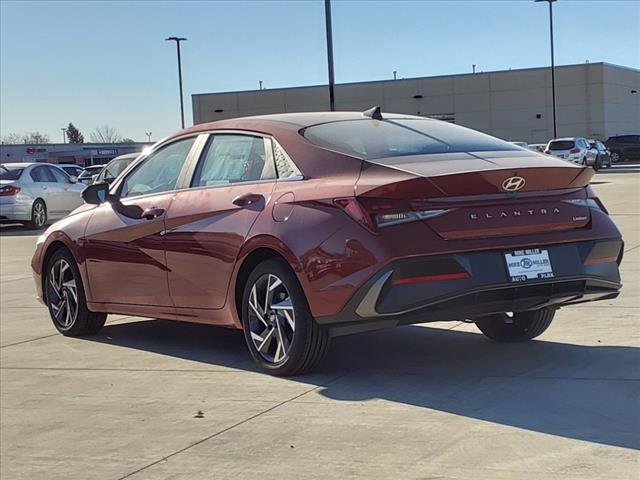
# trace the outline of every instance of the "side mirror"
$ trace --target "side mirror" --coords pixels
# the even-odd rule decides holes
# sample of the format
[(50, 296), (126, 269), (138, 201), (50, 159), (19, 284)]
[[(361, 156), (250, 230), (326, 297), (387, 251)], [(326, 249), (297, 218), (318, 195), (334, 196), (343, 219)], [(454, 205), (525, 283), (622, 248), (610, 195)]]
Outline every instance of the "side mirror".
[(78, 183), (78, 177), (76, 176), (70, 176), (69, 178), (69, 182), (73, 184)]
[(98, 205), (106, 202), (109, 197), (109, 185), (105, 183), (96, 183), (98, 184), (93, 184), (85, 188), (82, 192), (82, 197), (84, 201), (88, 204), (93, 204)]

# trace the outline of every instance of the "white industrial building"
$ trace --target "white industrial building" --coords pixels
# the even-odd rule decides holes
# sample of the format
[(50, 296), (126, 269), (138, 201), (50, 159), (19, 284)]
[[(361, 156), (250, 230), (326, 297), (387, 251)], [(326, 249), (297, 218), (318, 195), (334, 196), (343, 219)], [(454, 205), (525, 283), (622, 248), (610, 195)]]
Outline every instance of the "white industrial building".
[[(343, 84), (335, 85), (335, 110), (362, 111), (374, 105), (380, 105), (383, 112), (404, 113), (439, 118), (475, 129), (509, 140), (543, 143), (553, 137), (551, 68), (545, 67), (500, 71)], [(581, 136), (603, 139), (615, 135), (640, 133), (640, 70), (604, 63), (586, 63), (556, 67), (556, 112), (558, 136)], [(328, 89), (327, 85), (218, 93), (192, 94), (194, 124), (242, 116), (273, 113), (329, 110)]]

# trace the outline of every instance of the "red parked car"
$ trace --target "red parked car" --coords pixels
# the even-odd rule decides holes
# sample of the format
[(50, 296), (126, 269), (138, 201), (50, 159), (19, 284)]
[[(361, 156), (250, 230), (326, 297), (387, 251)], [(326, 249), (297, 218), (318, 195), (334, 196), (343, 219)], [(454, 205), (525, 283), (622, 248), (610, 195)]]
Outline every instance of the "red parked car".
[(525, 341), (542, 334), (560, 306), (617, 297), (621, 284), (618, 267), (623, 253), (621, 235), (588, 183), (594, 170), (542, 155), (469, 129), (436, 120), (404, 115), (381, 115), (378, 108), (363, 113), (334, 112), (269, 115), (228, 120), (194, 126), (165, 139), (127, 168), (112, 185), (94, 184), (82, 193), (87, 204), (52, 226), (40, 237), (32, 263), (37, 289), (60, 333), (71, 336), (97, 333), (109, 312), (203, 323), (243, 329), (250, 354), (265, 371), (280, 375), (300, 373), (316, 366), (326, 352), (330, 337), (400, 325), (440, 320), (472, 320), (487, 337), (497, 341)]

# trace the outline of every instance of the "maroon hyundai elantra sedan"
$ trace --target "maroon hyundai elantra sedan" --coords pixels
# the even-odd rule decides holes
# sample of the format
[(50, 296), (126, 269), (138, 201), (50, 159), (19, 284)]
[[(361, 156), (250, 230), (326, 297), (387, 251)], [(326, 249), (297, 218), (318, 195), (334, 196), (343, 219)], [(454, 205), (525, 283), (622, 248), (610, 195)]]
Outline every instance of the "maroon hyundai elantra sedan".
[(331, 337), (399, 325), (444, 320), (472, 320), (487, 337), (502, 342), (530, 340), (545, 331), (560, 306), (616, 297), (622, 285), (618, 271), (623, 249), (622, 236), (589, 185), (594, 170), (521, 148), (485, 134), (440, 121), (405, 115), (381, 115), (378, 108), (365, 112), (306, 113), (257, 116), (197, 125), (163, 140), (127, 168), (111, 185), (93, 184), (82, 193), (86, 204), (48, 229), (39, 239), (32, 263), (38, 295), (47, 306), (54, 324), (64, 336), (92, 335), (100, 330), (108, 313), (197, 322), (243, 329), (248, 349), (260, 368), (282, 376), (310, 370), (323, 358)]

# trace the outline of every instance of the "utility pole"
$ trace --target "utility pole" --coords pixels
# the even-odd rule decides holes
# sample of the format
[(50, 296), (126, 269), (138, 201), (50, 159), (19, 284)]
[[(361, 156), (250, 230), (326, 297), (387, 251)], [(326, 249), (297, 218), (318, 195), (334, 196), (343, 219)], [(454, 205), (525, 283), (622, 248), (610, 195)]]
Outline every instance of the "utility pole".
[(334, 69), (333, 50), (332, 31), (331, 8), (330, 0), (325, 0), (325, 13), (326, 31), (327, 53), (329, 84), (329, 95), (330, 111), (335, 111), (334, 83)]
[(151, 142), (151, 138), (152, 132), (150, 131), (146, 131), (145, 134), (147, 136), (149, 144)]
[(61, 143), (65, 144), (66, 142), (66, 136), (67, 128), (63, 127), (61, 129), (63, 138), (63, 142)]
[(395, 69), (393, 72), (393, 79), (396, 80), (397, 78), (397, 72)]
[(550, 37), (551, 63), (551, 71), (552, 93), (552, 100), (553, 122), (553, 137), (557, 138), (556, 104), (555, 81), (555, 72), (554, 49), (553, 21), (553, 3), (558, 0), (535, 0), (535, 2), (548, 2), (549, 6), (549, 15)]
[(180, 41), (185, 41), (188, 39), (181, 37), (175, 37), (171, 37), (165, 38), (165, 41), (176, 41), (178, 70), (179, 82), (180, 105), (181, 117), (181, 126), (183, 130), (185, 128), (184, 115), (183, 92), (182, 77), (181, 60), (181, 56)]

